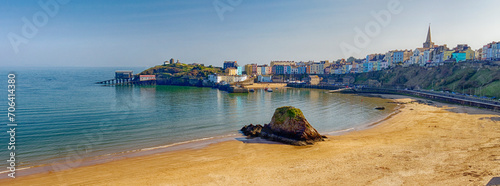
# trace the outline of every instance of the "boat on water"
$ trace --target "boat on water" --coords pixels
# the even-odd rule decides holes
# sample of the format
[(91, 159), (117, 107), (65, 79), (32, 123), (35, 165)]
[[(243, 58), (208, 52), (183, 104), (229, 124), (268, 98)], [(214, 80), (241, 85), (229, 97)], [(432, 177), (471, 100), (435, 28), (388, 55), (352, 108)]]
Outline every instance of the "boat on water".
[(254, 89), (250, 89), (249, 92), (254, 92), (255, 90)]
[(266, 90), (269, 92), (273, 92), (273, 89), (271, 88)]
[(385, 110), (385, 107), (381, 106), (379, 107), (375, 107), (375, 109), (380, 110)]

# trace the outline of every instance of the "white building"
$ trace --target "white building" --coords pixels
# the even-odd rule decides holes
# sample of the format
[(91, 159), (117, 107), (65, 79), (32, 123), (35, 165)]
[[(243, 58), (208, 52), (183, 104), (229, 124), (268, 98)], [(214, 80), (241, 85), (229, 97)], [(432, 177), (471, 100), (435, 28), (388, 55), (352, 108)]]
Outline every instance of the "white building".
[(259, 75), (257, 78), (258, 82), (272, 82), (272, 75)]
[(311, 64), (310, 69), (310, 73), (308, 74), (324, 74), (324, 64), (317, 62), (315, 62)]
[(390, 51), (386, 53), (383, 60), (388, 62), (389, 66), (392, 67), (393, 65), (393, 56), (394, 52), (392, 51)]
[(244, 81), (248, 78), (247, 77), (246, 75), (238, 76), (226, 76), (215, 74), (208, 76), (208, 80), (213, 83), (219, 83), (223, 81), (227, 83), (234, 83)]
[(494, 60), (500, 59), (500, 42), (493, 42), (491, 45), (491, 59)]
[(432, 54), (431, 54), (433, 50), (434, 49), (428, 49), (430, 50), (426, 50), (424, 51), (422, 59), (420, 60), (420, 64), (424, 64), (432, 62)]
[(425, 48), (416, 48), (413, 52), (413, 53), (410, 57), (410, 62), (408, 63), (413, 64), (420, 64), (424, 54)]
[(382, 61), (380, 62), (379, 62), (381, 69), (385, 69), (389, 68), (389, 63), (386, 61)]

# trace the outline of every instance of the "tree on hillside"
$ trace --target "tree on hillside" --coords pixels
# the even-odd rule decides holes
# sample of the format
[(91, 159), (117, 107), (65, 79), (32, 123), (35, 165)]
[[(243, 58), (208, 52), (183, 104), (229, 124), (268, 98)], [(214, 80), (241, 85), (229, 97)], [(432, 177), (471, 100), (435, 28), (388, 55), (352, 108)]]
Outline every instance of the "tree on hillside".
[(347, 62), (351, 63), (349, 62), (353, 62), (357, 59), (352, 56), (348, 58), (347, 61)]

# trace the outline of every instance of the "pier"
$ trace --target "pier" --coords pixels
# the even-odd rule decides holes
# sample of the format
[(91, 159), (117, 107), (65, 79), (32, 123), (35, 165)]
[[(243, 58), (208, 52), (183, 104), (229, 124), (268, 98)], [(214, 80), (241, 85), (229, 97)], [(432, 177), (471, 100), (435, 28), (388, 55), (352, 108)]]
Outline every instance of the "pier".
[(102, 84), (106, 86), (121, 85), (156, 85), (156, 76), (154, 75), (134, 75), (132, 70), (118, 70), (116, 71), (115, 72), (115, 78), (98, 82), (95, 83), (98, 84)]
[(96, 83), (96, 84), (113, 85), (130, 85), (134, 84), (133, 78), (128, 78), (126, 79), (113, 79), (97, 82)]

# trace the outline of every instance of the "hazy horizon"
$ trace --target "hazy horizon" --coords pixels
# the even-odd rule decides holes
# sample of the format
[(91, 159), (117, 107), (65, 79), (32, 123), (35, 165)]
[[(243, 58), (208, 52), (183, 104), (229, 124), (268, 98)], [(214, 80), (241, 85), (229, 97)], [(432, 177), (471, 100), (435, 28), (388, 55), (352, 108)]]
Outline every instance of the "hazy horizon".
[[(115, 2), (54, 0), (29, 1), (28, 2), (6, 1), (0, 3), (0, 22), (3, 28), (0, 32), (0, 62), (2, 66), (53, 66), (86, 67), (147, 67), (157, 65), (171, 58), (178, 59), (184, 63), (202, 63), (206, 65), (222, 66), (224, 60), (236, 60), (240, 64), (256, 63), (267, 64), (273, 60), (314, 61), (325, 60), (335, 60), (349, 57), (364, 58), (367, 54), (382, 53), (397, 49), (414, 49), (421, 46), (425, 40), (429, 24), (431, 24), (432, 40), (438, 45), (446, 44), (450, 49), (459, 44), (467, 44), (475, 50), (490, 42), (500, 40), (499, 25), (493, 23), (500, 15), (493, 14), (500, 3), (492, 0), (476, 2), (462, 0), (456, 1), (435, 1), (387, 0), (374, 2), (369, 0), (355, 1), (342, 0), (336, 1), (323, 1), (315, 0), (306, 2), (296, 0), (258, 1), (232, 0), (182, 1), (150, 0), (138, 2), (128, 0)], [(360, 35), (358, 30), (367, 35), (368, 42), (363, 41), (361, 46), (353, 41)], [(347, 53), (341, 49), (345, 46), (355, 47), (356, 51)]]

